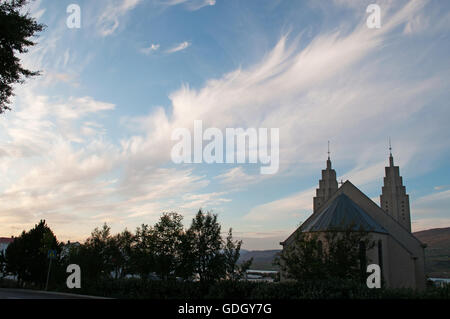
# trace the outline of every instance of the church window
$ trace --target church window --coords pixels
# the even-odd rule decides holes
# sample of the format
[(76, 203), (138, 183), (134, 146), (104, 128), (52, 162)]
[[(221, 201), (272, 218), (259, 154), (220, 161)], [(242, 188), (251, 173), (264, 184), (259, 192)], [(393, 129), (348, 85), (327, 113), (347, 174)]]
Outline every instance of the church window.
[(383, 257), (382, 246), (382, 242), (380, 239), (378, 242), (378, 261), (381, 272), (381, 276), (383, 273)]
[(366, 273), (367, 264), (366, 251), (366, 243), (362, 241), (361, 241), (359, 245), (359, 256), (360, 266), (361, 280), (364, 281)]

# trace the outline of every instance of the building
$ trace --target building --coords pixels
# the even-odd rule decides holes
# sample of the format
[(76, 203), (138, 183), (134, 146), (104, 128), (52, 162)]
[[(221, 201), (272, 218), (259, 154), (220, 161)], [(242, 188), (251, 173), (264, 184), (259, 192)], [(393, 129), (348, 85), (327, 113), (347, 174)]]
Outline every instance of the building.
[(0, 238), (0, 254), (1, 252), (5, 253), (6, 250), (9, 245), (10, 244), (14, 241), (14, 237), (9, 238), (1, 237)]
[(356, 230), (361, 229), (369, 233), (370, 239), (375, 242), (375, 247), (366, 251), (367, 263), (378, 264), (386, 287), (397, 288), (406, 287), (418, 289), (424, 289), (426, 282), (425, 273), (424, 246), (411, 232), (411, 224), (409, 198), (399, 172), (399, 167), (394, 165), (394, 160), (391, 152), (389, 159), (389, 166), (385, 168), (384, 185), (382, 189), (379, 206), (348, 180), (339, 187), (336, 178), (336, 173), (328, 156), (326, 169), (322, 171), (322, 176), (313, 201), (313, 213), (302, 225), (281, 244), (284, 248), (294, 243), (297, 232), (308, 233), (317, 232), (320, 238), (323, 233), (331, 230), (336, 231), (343, 230), (349, 227)]

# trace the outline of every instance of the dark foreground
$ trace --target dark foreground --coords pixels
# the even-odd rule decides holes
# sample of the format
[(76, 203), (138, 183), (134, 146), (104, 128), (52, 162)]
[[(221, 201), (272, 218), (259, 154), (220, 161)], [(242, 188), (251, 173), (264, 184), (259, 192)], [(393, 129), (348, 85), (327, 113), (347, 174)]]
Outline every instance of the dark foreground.
[(63, 293), (59, 293), (40, 291), (29, 290), (19, 289), (10, 289), (0, 288), (0, 299), (98, 299), (97, 297), (78, 295)]

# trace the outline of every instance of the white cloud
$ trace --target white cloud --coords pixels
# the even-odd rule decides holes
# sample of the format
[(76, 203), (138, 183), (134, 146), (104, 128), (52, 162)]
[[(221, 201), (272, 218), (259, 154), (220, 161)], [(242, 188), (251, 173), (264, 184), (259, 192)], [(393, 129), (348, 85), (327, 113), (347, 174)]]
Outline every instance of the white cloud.
[(163, 5), (170, 6), (180, 5), (181, 4), (185, 5), (188, 10), (195, 11), (200, 9), (206, 6), (213, 6), (216, 4), (216, 0), (164, 0), (159, 2)]
[(149, 55), (154, 52), (158, 50), (159, 50), (160, 46), (159, 44), (151, 44), (150, 47), (141, 49), (141, 53), (146, 54), (144, 55)]
[(216, 176), (215, 179), (218, 179), (222, 183), (235, 186), (233, 187), (246, 186), (255, 183), (259, 181), (263, 178), (267, 178), (267, 175), (263, 175), (257, 174), (250, 175), (245, 172), (242, 166), (238, 166), (233, 168), (222, 174)]
[(416, 232), (429, 229), (438, 228), (443, 228), (450, 227), (450, 219), (448, 218), (428, 218), (424, 219), (412, 220), (412, 232)]
[(99, 34), (104, 37), (108, 36), (113, 34), (119, 26), (119, 19), (133, 9), (143, 1), (141, 0), (115, 0), (108, 3), (102, 14), (99, 17), (97, 23)]
[[(429, 115), (438, 107), (429, 101), (436, 91), (448, 89), (448, 74), (431, 71), (420, 77), (409, 77), (410, 60), (403, 64), (401, 52), (391, 51), (385, 57), (383, 49), (399, 40), (395, 30), (405, 25), (421, 9), (420, 2), (413, 1), (399, 11), (384, 17), (382, 30), (368, 30), (363, 23), (349, 33), (335, 32), (318, 34), (309, 44), (299, 46), (300, 41), (291, 41), (284, 37), (256, 65), (237, 69), (216, 79), (210, 79), (199, 90), (185, 85), (169, 95), (172, 109), (157, 108), (146, 116), (123, 120), (133, 128), (133, 135), (124, 137), (117, 144), (108, 140), (108, 131), (94, 123), (88, 116), (112, 113), (115, 104), (96, 100), (92, 97), (73, 97), (66, 100), (47, 96), (35, 90), (20, 94), (23, 106), (2, 123), (0, 151), (1, 160), (0, 232), (5, 233), (34, 224), (37, 218), (47, 217), (56, 224), (56, 230), (65, 236), (85, 236), (96, 224), (108, 219), (118, 227), (124, 223), (153, 222), (165, 209), (187, 212), (203, 206), (219, 207), (231, 199), (230, 193), (237, 186), (253, 185), (263, 180), (258, 176), (253, 176), (238, 166), (215, 178), (225, 190), (205, 192), (205, 188), (212, 183), (204, 176), (197, 176), (189, 165), (169, 169), (172, 129), (179, 127), (192, 128), (194, 119), (202, 119), (205, 126), (221, 128), (232, 127), (280, 127), (281, 159), (280, 175), (294, 166), (300, 168), (325, 159), (326, 141), (332, 138), (334, 164), (346, 161), (350, 167), (344, 176), (357, 184), (365, 184), (382, 177), (387, 134), (395, 136), (397, 154), (401, 154), (402, 166), (433, 145), (427, 142), (433, 137), (434, 145), (447, 145), (446, 128), (436, 125), (427, 129), (418, 129), (414, 117), (425, 108)], [(274, 220), (304, 220), (311, 212), (314, 187), (277, 200), (258, 205), (249, 211), (240, 227), (250, 227), (257, 223), (263, 228), (270, 227)], [(140, 0), (116, 2), (108, 6), (104, 16), (98, 20), (102, 35), (112, 35), (118, 27), (120, 18), (138, 5)], [(36, 55), (35, 63), (40, 69), (44, 58), (60, 37), (56, 33)], [(186, 49), (191, 43), (184, 42), (167, 51), (174, 52)], [(386, 72), (400, 67), (406, 72)], [(72, 55), (61, 64), (72, 62)]]
[(177, 45), (172, 48), (167, 50), (166, 53), (173, 53), (184, 50), (190, 46), (192, 44), (189, 42), (185, 41)]

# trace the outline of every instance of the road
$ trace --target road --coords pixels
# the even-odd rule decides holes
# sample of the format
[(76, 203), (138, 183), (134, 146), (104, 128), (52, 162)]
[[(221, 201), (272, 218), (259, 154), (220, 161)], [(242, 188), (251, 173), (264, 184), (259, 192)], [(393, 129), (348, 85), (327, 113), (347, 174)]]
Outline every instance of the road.
[(91, 296), (76, 295), (74, 294), (58, 293), (41, 291), (37, 291), (20, 289), (10, 289), (0, 288), (0, 299), (104, 299)]

